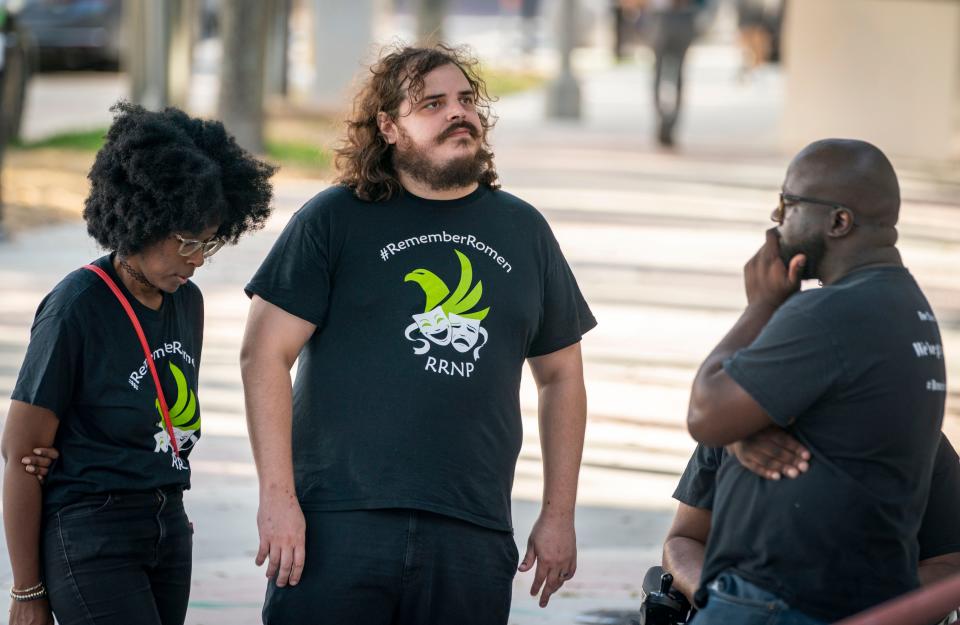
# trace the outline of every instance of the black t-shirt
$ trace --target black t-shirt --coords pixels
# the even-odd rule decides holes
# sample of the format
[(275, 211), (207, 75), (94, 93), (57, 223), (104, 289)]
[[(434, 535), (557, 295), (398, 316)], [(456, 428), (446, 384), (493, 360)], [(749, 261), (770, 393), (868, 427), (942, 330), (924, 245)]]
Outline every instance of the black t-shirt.
[(798, 479), (773, 482), (757, 476), (736, 463), (723, 463), (718, 473), (712, 529), (707, 548), (702, 587), (726, 569), (779, 596), (796, 609), (825, 620), (836, 620), (917, 587), (917, 536), (927, 500), (946, 396), (945, 371), (939, 329), (928, 303), (906, 268), (889, 267), (858, 270), (832, 285), (794, 295), (775, 314), (754, 342), (723, 364), (727, 373), (764, 408), (774, 421), (789, 430), (818, 460)]
[(716, 488), (716, 475), (723, 461), (731, 456), (721, 447), (707, 447), (699, 443), (692, 454), (673, 494), (673, 498), (687, 505), (697, 508), (708, 510), (712, 510), (714, 506), (714, 499)]
[(124, 286), (112, 267), (111, 256), (105, 256), (92, 263), (106, 271), (123, 292), (139, 318), (153, 355), (181, 452), (179, 460), (174, 456), (158, 405), (156, 390), (144, 353), (132, 323), (113, 293), (97, 274), (82, 268), (67, 275), (40, 304), (31, 331), (31, 339), (11, 398), (51, 410), (60, 419), (54, 445), (62, 453), (44, 485), (44, 511), (49, 514), (85, 495), (124, 491), (138, 491), (178, 485), (189, 489), (190, 471), (188, 457), (200, 436), (200, 411), (196, 394), (203, 328), (203, 302), (199, 289), (190, 281), (172, 294), (164, 294), (160, 310), (153, 310), (141, 304)]
[(293, 399), (293, 455), (297, 493), (304, 510), (334, 510), (402, 507), (433, 511), (497, 529), (510, 530), (510, 493), (522, 435), (518, 392), (524, 360), (573, 345), (596, 323), (545, 220), (535, 209), (511, 195), (482, 186), (468, 196), (452, 201), (427, 200), (405, 193), (387, 202), (360, 202), (347, 187), (334, 186), (319, 194), (294, 215), (246, 290), (318, 327), (300, 354)]
[(960, 459), (945, 435), (942, 434), (935, 461), (929, 496), (921, 527), (918, 534), (919, 550), (919, 560), (923, 560), (950, 553), (960, 552)]
[[(929, 497), (918, 535), (920, 561), (945, 554), (960, 552), (960, 459), (945, 435), (941, 435), (935, 459)], [(737, 462), (736, 458), (727, 453), (724, 449), (698, 445), (687, 465), (673, 494), (674, 498), (686, 505), (712, 511), (716, 486), (716, 474), (723, 462)]]

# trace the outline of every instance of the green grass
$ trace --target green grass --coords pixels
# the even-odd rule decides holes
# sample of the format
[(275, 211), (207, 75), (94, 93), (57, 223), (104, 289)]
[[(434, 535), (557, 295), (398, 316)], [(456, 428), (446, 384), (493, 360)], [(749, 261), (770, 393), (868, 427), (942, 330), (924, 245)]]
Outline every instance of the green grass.
[(97, 128), (88, 130), (59, 133), (37, 141), (28, 142), (16, 141), (12, 143), (13, 147), (24, 150), (49, 148), (96, 152), (103, 144), (107, 128)]
[(493, 97), (502, 97), (540, 87), (546, 83), (547, 77), (539, 73), (501, 70), (488, 70), (483, 72), (483, 77), (486, 83), (489, 95)]
[(290, 141), (268, 141), (266, 142), (267, 156), (283, 165), (311, 168), (328, 168), (332, 161), (332, 153), (328, 150), (312, 144)]
[[(267, 157), (283, 165), (311, 168), (328, 168), (332, 160), (332, 152), (311, 144), (292, 141), (268, 141), (266, 143)], [(36, 141), (26, 142), (18, 141), (11, 144), (14, 148), (22, 150), (51, 149), (61, 149), (88, 152), (96, 152), (102, 147), (107, 128), (99, 128), (90, 130), (59, 133)]]

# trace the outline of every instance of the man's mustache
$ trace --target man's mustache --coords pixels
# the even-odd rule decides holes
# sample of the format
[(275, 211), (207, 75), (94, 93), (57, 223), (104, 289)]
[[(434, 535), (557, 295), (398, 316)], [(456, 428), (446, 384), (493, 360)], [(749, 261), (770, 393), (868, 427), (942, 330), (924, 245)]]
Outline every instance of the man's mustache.
[(451, 135), (459, 130), (464, 129), (468, 130), (472, 138), (476, 139), (479, 135), (479, 131), (475, 125), (468, 121), (464, 120), (453, 124), (443, 131), (437, 138), (437, 143), (441, 143), (451, 136)]

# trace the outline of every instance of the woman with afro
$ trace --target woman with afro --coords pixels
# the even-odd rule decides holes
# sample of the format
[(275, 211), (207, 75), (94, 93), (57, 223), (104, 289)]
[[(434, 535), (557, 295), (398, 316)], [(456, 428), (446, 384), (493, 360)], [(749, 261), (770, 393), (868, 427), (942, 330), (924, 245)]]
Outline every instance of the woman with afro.
[[(13, 393), (1, 444), (4, 461), (3, 518), (14, 577), (10, 624), (52, 624), (51, 607), (60, 624), (123, 624), (178, 625), (184, 622), (190, 588), (192, 527), (183, 508), (182, 491), (190, 485), (189, 453), (200, 437), (201, 415), (197, 395), (204, 315), (202, 295), (189, 278), (221, 247), (262, 226), (270, 213), (272, 167), (244, 152), (219, 122), (195, 119), (174, 108), (154, 112), (124, 102), (114, 106), (115, 118), (90, 173), (91, 188), (83, 214), (89, 234), (110, 253), (67, 275), (40, 304), (31, 331), (30, 343)], [(119, 297), (127, 299), (149, 345), (144, 347)], [(10, 469), (23, 456), (27, 472)], [(106, 278), (113, 280), (120, 295), (113, 293)]]

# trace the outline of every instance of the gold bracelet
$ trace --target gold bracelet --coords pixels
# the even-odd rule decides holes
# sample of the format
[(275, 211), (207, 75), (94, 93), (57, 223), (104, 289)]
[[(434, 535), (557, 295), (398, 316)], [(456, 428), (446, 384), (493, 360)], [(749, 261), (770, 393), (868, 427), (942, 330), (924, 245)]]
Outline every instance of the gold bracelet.
[(42, 582), (37, 585), (25, 591), (20, 591), (11, 587), (10, 596), (14, 601), (23, 602), (39, 599), (47, 596), (47, 590)]

